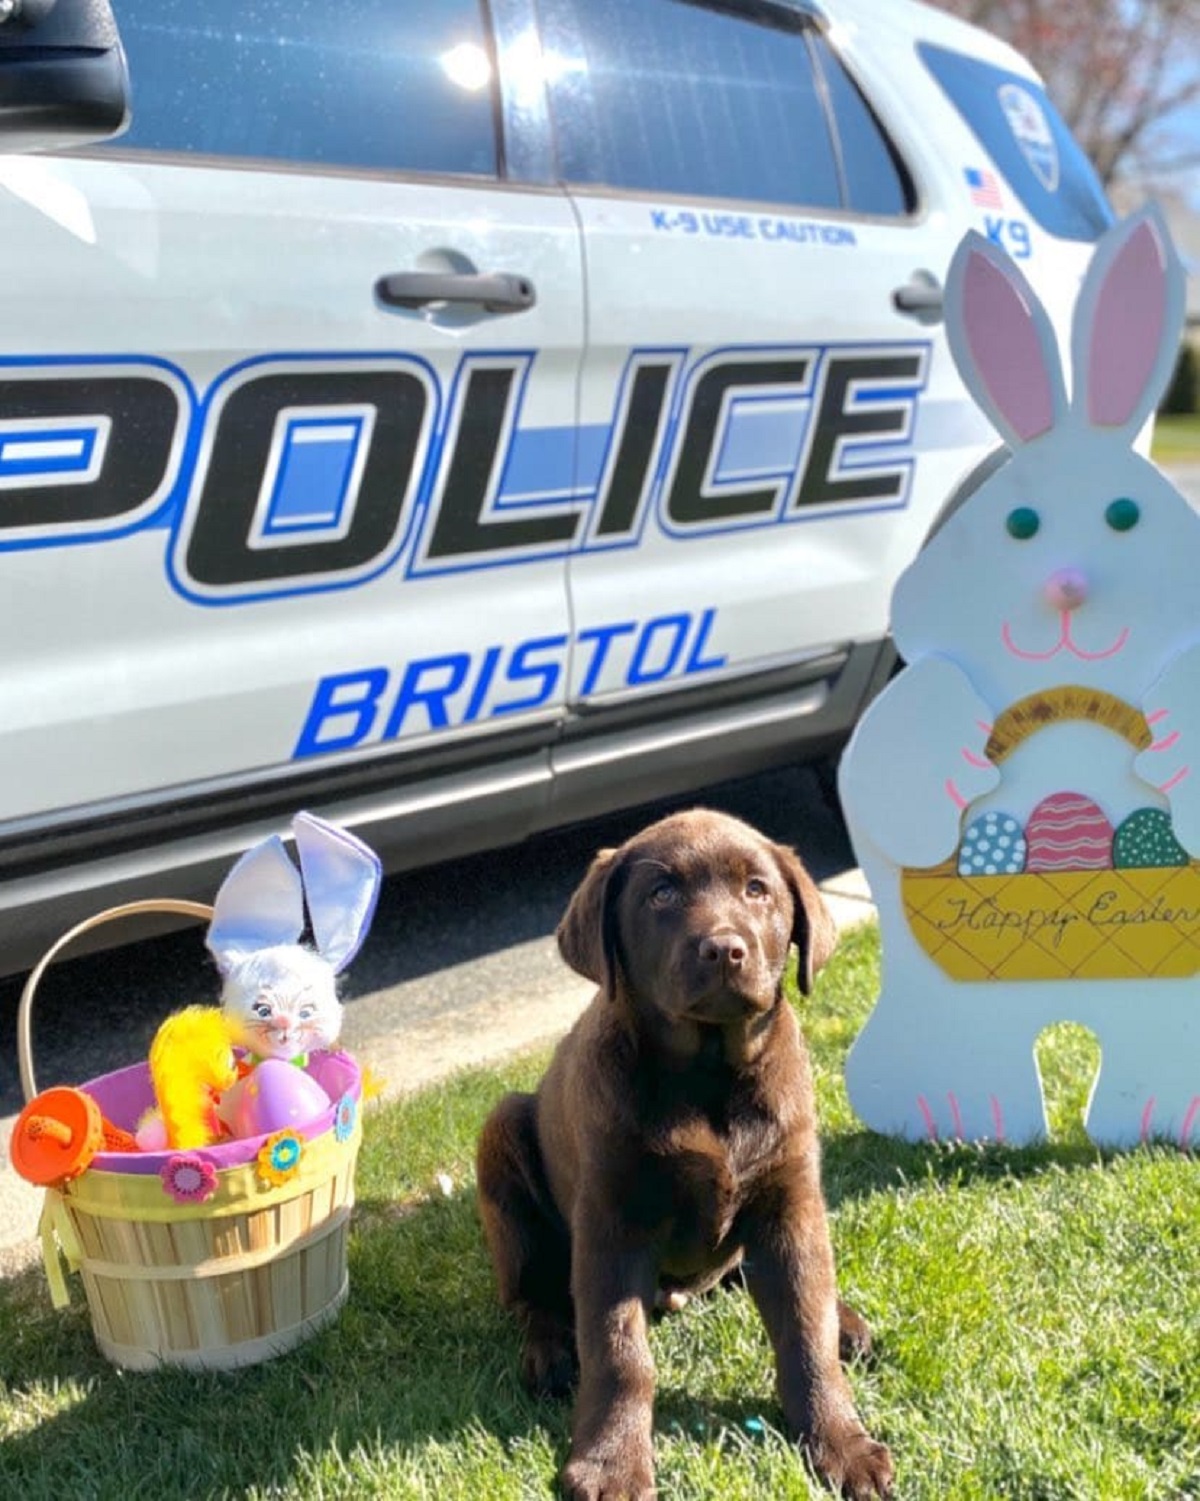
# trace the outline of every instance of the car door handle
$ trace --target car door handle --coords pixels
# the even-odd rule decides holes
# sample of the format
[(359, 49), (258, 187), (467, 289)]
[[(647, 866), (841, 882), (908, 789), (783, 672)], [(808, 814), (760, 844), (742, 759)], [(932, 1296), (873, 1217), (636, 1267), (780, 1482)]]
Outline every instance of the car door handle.
[(923, 321), (939, 321), (944, 311), (944, 294), (941, 286), (936, 279), (926, 273), (917, 273), (905, 284), (893, 290), (892, 303), (898, 312), (914, 316)]
[(527, 310), (536, 304), (536, 291), (530, 279), (517, 274), (492, 273), (418, 272), (394, 273), (380, 277), (375, 284), (376, 295), (387, 305), (415, 309), (440, 303), (481, 305), (488, 313), (509, 313)]

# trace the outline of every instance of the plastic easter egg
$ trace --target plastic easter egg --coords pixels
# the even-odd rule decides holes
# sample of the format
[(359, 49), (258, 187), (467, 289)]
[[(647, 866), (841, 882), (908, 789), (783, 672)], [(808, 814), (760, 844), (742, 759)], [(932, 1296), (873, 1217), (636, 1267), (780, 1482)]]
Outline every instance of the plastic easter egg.
[(1094, 801), (1080, 793), (1060, 792), (1044, 798), (1032, 811), (1026, 829), (1027, 854), (1026, 870), (1046, 872), (1111, 868), (1114, 832), (1111, 824)]
[(963, 836), (958, 859), (958, 874), (964, 876), (1019, 874), (1025, 867), (1027, 849), (1024, 832), (1016, 819), (1002, 812), (990, 811), (979, 816), (969, 824)]
[(1165, 810), (1147, 807), (1131, 813), (1118, 827), (1114, 840), (1114, 866), (1119, 869), (1175, 867), (1189, 864), (1189, 855), (1174, 835), (1169, 814)]
[(331, 1107), (329, 1096), (305, 1071), (289, 1061), (264, 1059), (222, 1096), (217, 1114), (234, 1137), (242, 1138), (271, 1133), (284, 1129), (305, 1127)]
[(165, 1152), (168, 1148), (166, 1127), (160, 1112), (156, 1108), (146, 1111), (138, 1121), (135, 1132), (135, 1141), (139, 1150), (145, 1152)]

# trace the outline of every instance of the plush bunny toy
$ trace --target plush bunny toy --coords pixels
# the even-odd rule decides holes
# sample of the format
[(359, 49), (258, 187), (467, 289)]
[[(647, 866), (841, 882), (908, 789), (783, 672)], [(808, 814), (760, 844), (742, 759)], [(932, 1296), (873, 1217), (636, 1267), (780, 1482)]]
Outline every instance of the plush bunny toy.
[[(301, 867), (298, 872), (278, 835), (261, 842), (239, 860), (217, 893), (207, 942), (224, 980), (221, 1002), (234, 1043), (246, 1049), (253, 1059), (303, 1060), (311, 1050), (332, 1047), (341, 1027), (341, 1006), (336, 993), (336, 977), (358, 952), (373, 915), (382, 874), (376, 855), (353, 835), (310, 814), (300, 812), (291, 824)], [(301, 946), (306, 906), (314, 947)]]
[(1048, 316), (1015, 265), (976, 233), (959, 246), (947, 280), (947, 334), (962, 378), (1007, 445), (1007, 457), (987, 464), (896, 586), (892, 630), (906, 666), (866, 713), (843, 759), (840, 788), (856, 851), (881, 912), (883, 992), (846, 1065), (850, 1100), (870, 1127), (907, 1136), (1034, 1139), (1046, 1130), (1034, 1045), (1046, 1025), (1070, 1019), (1093, 1029), (1103, 1054), (1086, 1121), (1095, 1141), (1126, 1145), (1151, 1136), (1200, 1142), (1200, 874), (1192, 861), (1200, 843), (1200, 701), (1200, 519), (1159, 470), (1131, 448), (1171, 373), (1183, 320), (1183, 276), (1158, 212), (1152, 207), (1115, 226), (1098, 245), (1074, 310), (1070, 401)]

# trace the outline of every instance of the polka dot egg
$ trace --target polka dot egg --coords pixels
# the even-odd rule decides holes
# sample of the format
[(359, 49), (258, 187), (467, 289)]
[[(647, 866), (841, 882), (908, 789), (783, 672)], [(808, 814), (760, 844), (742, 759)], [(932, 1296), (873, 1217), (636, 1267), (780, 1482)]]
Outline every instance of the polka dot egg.
[(958, 873), (964, 876), (993, 875), (1008, 875), (1020, 873), (1025, 867), (1027, 848), (1022, 827), (1015, 818), (1002, 812), (988, 811), (972, 821), (966, 829), (959, 852)]

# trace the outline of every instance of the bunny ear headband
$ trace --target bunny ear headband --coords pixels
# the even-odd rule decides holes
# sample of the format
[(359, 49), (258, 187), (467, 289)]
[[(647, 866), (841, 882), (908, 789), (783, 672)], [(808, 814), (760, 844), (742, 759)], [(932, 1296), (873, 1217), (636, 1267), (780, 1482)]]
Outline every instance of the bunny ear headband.
[(354, 835), (308, 813), (297, 813), (291, 825), (301, 866), (298, 871), (279, 836), (271, 836), (242, 856), (218, 890), (206, 942), (223, 974), (251, 953), (270, 946), (297, 943), (304, 931), (306, 901), (316, 949), (337, 973), (344, 969), (358, 952), (373, 917), (381, 880), (380, 859)]

